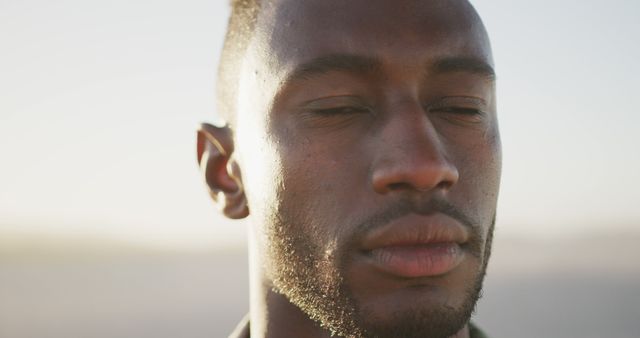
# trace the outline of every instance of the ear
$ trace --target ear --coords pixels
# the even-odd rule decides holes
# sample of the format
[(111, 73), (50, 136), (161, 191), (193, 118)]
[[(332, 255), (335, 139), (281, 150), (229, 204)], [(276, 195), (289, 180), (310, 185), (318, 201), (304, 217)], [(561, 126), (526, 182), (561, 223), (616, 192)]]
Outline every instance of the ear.
[(204, 123), (202, 123), (198, 131), (197, 138), (197, 157), (201, 172), (209, 190), (210, 195), (225, 216), (234, 219), (239, 219), (248, 216), (249, 212), (246, 198), (240, 174), (240, 169), (236, 161), (232, 159), (233, 149), (233, 139), (232, 130), (227, 126), (219, 127)]

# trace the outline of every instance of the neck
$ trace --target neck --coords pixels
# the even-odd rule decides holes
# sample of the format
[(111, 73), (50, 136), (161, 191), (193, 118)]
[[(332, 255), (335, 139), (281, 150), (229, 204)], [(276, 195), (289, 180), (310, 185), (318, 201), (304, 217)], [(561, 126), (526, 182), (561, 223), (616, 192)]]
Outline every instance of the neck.
[(289, 302), (283, 295), (270, 291), (265, 291), (261, 298), (260, 302), (256, 304), (252, 295), (250, 321), (252, 338), (267, 338), (288, 337), (311, 338), (328, 338), (332, 336), (329, 331), (322, 328), (297, 307)]
[(451, 337), (449, 338), (470, 338), (470, 336), (468, 324), (466, 324), (460, 331)]
[(291, 303), (285, 296), (274, 291), (272, 285), (265, 277), (262, 261), (259, 254), (250, 246), (249, 252), (250, 262), (250, 324), (251, 338), (279, 338), (283, 337), (316, 338), (327, 338), (331, 337), (331, 333), (327, 330), (322, 328), (305, 313), (296, 306)]

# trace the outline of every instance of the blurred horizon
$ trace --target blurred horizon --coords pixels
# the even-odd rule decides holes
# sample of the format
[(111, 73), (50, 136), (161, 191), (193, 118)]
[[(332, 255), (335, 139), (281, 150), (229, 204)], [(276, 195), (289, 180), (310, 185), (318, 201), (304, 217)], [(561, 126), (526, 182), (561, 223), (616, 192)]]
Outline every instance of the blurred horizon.
[[(247, 249), (247, 226), (245, 221), (238, 224), (230, 225), (238, 228), (230, 240), (220, 240), (210, 237), (204, 237), (196, 240), (189, 235), (169, 238), (164, 237), (148, 238), (126, 234), (111, 233), (95, 231), (55, 231), (49, 228), (33, 226), (27, 227), (4, 227), (0, 233), (0, 259), (4, 255), (72, 253), (85, 251), (90, 252), (115, 253), (119, 250), (129, 250), (133, 252), (180, 253), (204, 253), (209, 252), (242, 251)], [(536, 243), (540, 244), (551, 243), (573, 242), (578, 243), (591, 242), (596, 243), (600, 241), (610, 243), (617, 241), (623, 242), (636, 241), (640, 244), (640, 231), (631, 224), (617, 226), (614, 232), (598, 227), (592, 227), (580, 232), (572, 232), (549, 235), (538, 233), (531, 234), (505, 231), (499, 227), (495, 228), (494, 242), (517, 243)]]
[[(120, 338), (225, 337), (249, 309), (247, 251), (240, 247), (197, 251), (192, 248), (171, 250), (165, 246), (144, 247), (98, 237), (87, 241), (79, 239), (44, 238), (36, 248), (31, 240), (27, 246), (7, 247), (0, 236), (0, 315), (0, 338), (54, 338), (65, 337)], [(547, 338), (635, 338), (640, 327), (637, 320), (640, 315), (640, 262), (635, 258), (640, 256), (640, 237), (574, 238), (570, 241), (502, 238), (498, 233), (484, 285), (483, 294), (472, 320), (494, 337)]]

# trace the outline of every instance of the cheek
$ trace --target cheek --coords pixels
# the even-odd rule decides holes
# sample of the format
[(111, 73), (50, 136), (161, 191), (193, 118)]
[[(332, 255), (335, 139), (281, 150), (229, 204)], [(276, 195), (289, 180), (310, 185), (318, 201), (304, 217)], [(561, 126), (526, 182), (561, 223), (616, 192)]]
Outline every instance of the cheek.
[(335, 190), (336, 190), (335, 178), (338, 172), (334, 161), (325, 159), (325, 154), (314, 147), (296, 146), (283, 151), (282, 164), (282, 193), (280, 197), (288, 205), (288, 209), (293, 208), (305, 214), (309, 217), (308, 223), (323, 223), (330, 220), (332, 214), (328, 212), (334, 207), (336, 202)]
[(477, 219), (488, 226), (491, 222), (495, 214), (500, 182), (501, 170), (501, 147), (499, 134), (496, 132), (488, 135), (480, 142), (476, 142), (465, 147), (463, 151), (458, 152), (456, 156), (456, 160), (460, 176), (458, 184), (452, 190), (452, 198), (457, 198), (456, 204), (470, 209), (469, 212), (476, 215)]
[(488, 198), (495, 204), (496, 202), (500, 184), (502, 165), (502, 154), (500, 137), (497, 131), (496, 132), (487, 137), (486, 145), (481, 157), (476, 160), (481, 162), (482, 170), (485, 176), (485, 186), (483, 187)]
[(286, 147), (282, 152), (283, 194), (281, 198), (287, 200), (288, 208), (295, 208), (305, 213), (308, 217), (307, 226), (313, 227), (312, 231), (326, 242), (336, 241), (349, 230), (350, 220), (353, 216), (354, 211), (358, 209), (357, 202), (363, 200), (360, 191), (361, 181), (367, 178), (366, 168), (358, 168), (363, 165), (354, 160), (354, 150), (349, 147), (342, 147), (331, 142), (306, 142), (302, 141)]
[(278, 157), (273, 150), (267, 147), (254, 146), (256, 150), (248, 153), (244, 156), (242, 164), (242, 177), (245, 193), (247, 197), (251, 216), (253, 218), (263, 219), (270, 213), (269, 209), (277, 206), (279, 202), (278, 195), (278, 187), (282, 186), (282, 167)]

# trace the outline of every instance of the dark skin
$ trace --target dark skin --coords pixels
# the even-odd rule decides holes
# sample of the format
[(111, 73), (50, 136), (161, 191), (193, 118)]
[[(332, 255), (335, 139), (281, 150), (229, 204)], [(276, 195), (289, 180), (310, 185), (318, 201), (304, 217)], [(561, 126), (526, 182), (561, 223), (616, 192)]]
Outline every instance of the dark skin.
[[(198, 134), (198, 159), (213, 199), (228, 218), (250, 218), (251, 296), (251, 337), (330, 337), (332, 332), (345, 336), (369, 336), (377, 327), (391, 327), (402, 322), (402, 314), (423, 313), (436, 318), (442, 309), (452, 309), (442, 317), (464, 316), (464, 322), (451, 333), (450, 337), (469, 337), (464, 310), (475, 282), (481, 281), (489, 251), (488, 242), (495, 214), (501, 167), (501, 156), (491, 52), (486, 32), (472, 7), (464, 1), (401, 1), (343, 0), (293, 1), (280, 0), (265, 6), (257, 25), (256, 36), (247, 53), (239, 86), (237, 119), (233, 128), (203, 124)], [(397, 209), (408, 210), (402, 219), (451, 224), (467, 229), (468, 235), (459, 264), (442, 275), (410, 278), (394, 276), (373, 267), (364, 252), (367, 224), (379, 211)], [(435, 206), (422, 213), (419, 206), (431, 206), (438, 200), (456, 210), (453, 214)]]

